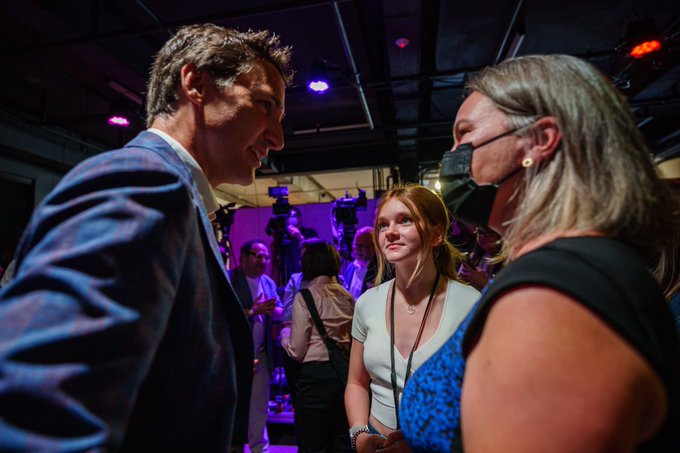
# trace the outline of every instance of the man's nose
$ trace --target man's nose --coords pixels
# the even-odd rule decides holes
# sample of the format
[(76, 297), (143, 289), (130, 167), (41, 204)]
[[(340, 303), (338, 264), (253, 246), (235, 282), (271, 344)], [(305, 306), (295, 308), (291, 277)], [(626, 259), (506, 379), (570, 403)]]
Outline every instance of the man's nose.
[(283, 149), (284, 145), (284, 136), (283, 129), (281, 123), (278, 119), (273, 119), (265, 132), (265, 138), (267, 142), (269, 149), (275, 151), (279, 151)]

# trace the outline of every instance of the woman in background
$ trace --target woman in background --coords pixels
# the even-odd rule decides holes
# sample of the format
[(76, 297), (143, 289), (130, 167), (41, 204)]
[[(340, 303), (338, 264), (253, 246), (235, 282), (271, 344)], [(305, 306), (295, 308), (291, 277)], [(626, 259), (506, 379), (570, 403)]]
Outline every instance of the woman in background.
[[(447, 241), (447, 229), (450, 223), (447, 211), (441, 199), (429, 189), (418, 185), (405, 185), (395, 187), (384, 194), (377, 205), (377, 213), (373, 235), (378, 251), (378, 273), (375, 287), (368, 289), (357, 301), (352, 329), (353, 343), (345, 402), (352, 446), (361, 453), (377, 451), (389, 438), (391, 445), (385, 452), (407, 450), (400, 437), (397, 410), (404, 384), (416, 369), (452, 335), (480, 295), (475, 289), (459, 282), (456, 273), (461, 254)], [(394, 279), (382, 283), (388, 266), (393, 266)]]
[[(292, 320), (290, 337), (282, 337), (282, 346), (291, 358), (303, 362), (296, 377), (295, 422), (299, 451), (303, 453), (312, 452), (349, 452), (349, 444), (343, 399), (345, 386), (331, 365), (327, 348), (314, 324), (302, 294), (298, 293), (295, 297), (292, 308)], [(309, 282), (307, 286), (314, 300), (314, 304), (329, 337), (348, 348), (351, 340), (350, 333), (354, 308), (354, 298), (337, 281), (340, 265), (340, 257), (336, 249), (328, 242), (318, 239), (305, 240), (305, 250), (301, 259), (302, 279)]]

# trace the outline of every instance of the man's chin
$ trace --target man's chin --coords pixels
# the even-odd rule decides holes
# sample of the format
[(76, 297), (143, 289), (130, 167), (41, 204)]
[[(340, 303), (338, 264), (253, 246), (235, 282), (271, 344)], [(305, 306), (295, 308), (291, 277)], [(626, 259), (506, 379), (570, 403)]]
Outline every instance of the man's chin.
[(234, 181), (233, 184), (237, 184), (243, 186), (248, 186), (253, 184), (255, 179), (255, 171), (253, 170), (251, 174), (242, 176), (242, 177), (237, 180)]

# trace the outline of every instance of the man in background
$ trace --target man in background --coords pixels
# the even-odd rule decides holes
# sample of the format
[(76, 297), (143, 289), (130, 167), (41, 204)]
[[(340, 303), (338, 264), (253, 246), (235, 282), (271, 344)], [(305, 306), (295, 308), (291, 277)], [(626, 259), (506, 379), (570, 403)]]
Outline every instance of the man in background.
[(266, 425), (270, 392), (270, 376), (273, 369), (273, 359), (272, 355), (274, 346), (271, 335), (272, 323), (280, 321), (283, 313), (283, 307), (278, 296), (275, 282), (264, 273), (271, 258), (269, 252), (263, 241), (257, 239), (248, 241), (242, 245), (240, 251), (239, 266), (229, 272), (229, 276), (251, 326), (254, 349), (255, 366), (252, 387), (248, 424), (248, 442), (251, 452), (260, 453), (269, 451), (269, 441)]
[(95, 156), (74, 168), (41, 203), (30, 222), (17, 251), (16, 276), (0, 293), (0, 451), (229, 451), (235, 420), (246, 420), (252, 377), (253, 355), (250, 328), (225, 271), (210, 221), (218, 205), (211, 189), (223, 183), (251, 184), (262, 159), (283, 147), (282, 118), (290, 49), (280, 47), (278, 39), (266, 32), (239, 32), (208, 24), (181, 28), (156, 55), (148, 86), (147, 129), (121, 149)]
[[(301, 242), (307, 239), (319, 237), (317, 231), (313, 228), (307, 228), (302, 225), (302, 214), (299, 208), (295, 206), (291, 206), (287, 217), (285, 228), (285, 234), (281, 236), (275, 235), (271, 246), (274, 257), (274, 262), (272, 268), (272, 276), (279, 286), (284, 286), (292, 275), (301, 271), (300, 260), (300, 246)], [(268, 234), (272, 234), (274, 230), (268, 225), (267, 230)]]

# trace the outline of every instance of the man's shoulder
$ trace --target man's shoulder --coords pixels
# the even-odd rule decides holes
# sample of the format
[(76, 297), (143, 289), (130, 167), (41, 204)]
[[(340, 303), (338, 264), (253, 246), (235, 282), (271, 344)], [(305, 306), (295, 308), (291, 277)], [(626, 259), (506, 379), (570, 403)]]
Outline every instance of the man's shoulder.
[(266, 282), (267, 285), (272, 286), (275, 288), (277, 286), (275, 282), (272, 278), (265, 274), (264, 274), (260, 277), (262, 281)]
[(245, 276), (240, 266), (228, 270), (227, 273), (230, 278), (231, 279), (244, 278)]
[(314, 228), (310, 228), (302, 226), (301, 228), (300, 226), (300, 232), (303, 236), (306, 239), (313, 238), (317, 238), (319, 237), (318, 233)]
[[(76, 181), (103, 178), (111, 180), (121, 175), (126, 179), (133, 179), (137, 176), (141, 178), (156, 175), (164, 179), (169, 175), (174, 178), (186, 179), (187, 175), (181, 173), (180, 167), (181, 163), (169, 146), (158, 137), (153, 138), (151, 133), (143, 133), (121, 148), (104, 152), (91, 157), (81, 162), (68, 172), (61, 181), (60, 186)], [(154, 179), (147, 179), (151, 183)]]

